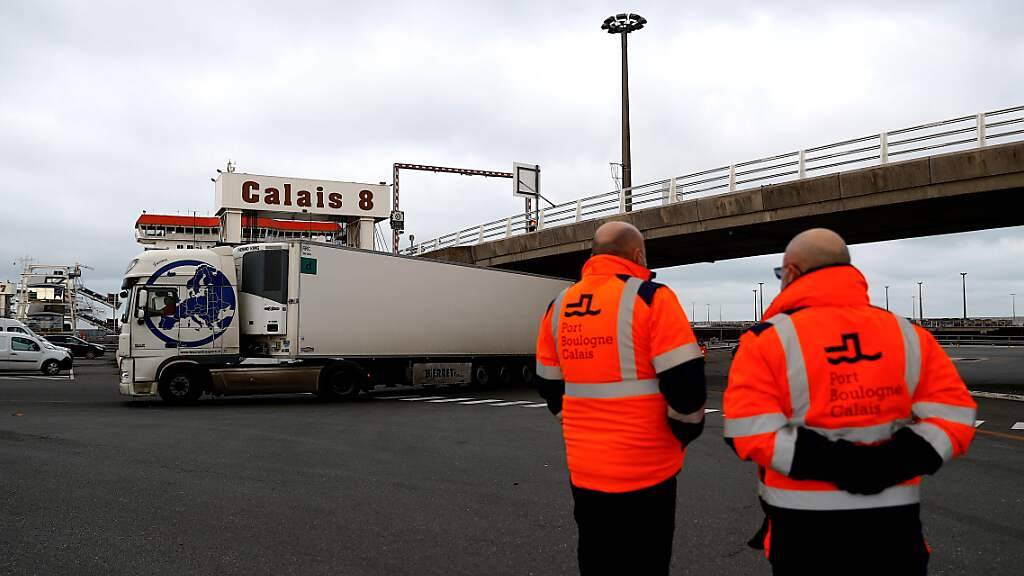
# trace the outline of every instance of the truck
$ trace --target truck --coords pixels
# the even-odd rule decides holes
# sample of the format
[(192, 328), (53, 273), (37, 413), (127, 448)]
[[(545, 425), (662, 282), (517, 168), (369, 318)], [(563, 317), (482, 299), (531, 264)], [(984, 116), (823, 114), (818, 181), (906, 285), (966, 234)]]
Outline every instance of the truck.
[(530, 381), (535, 367), (534, 352), (539, 320), (548, 305), (570, 283), (563, 279), (305, 241), (293, 241), (200, 249), (150, 250), (131, 260), (124, 277), (120, 296), (125, 305), (118, 341), (119, 393), (133, 398), (158, 396), (168, 403), (193, 403), (206, 393), (215, 396), (296, 393), (312, 393), (326, 399), (347, 399), (380, 385), (448, 386), (510, 384)]

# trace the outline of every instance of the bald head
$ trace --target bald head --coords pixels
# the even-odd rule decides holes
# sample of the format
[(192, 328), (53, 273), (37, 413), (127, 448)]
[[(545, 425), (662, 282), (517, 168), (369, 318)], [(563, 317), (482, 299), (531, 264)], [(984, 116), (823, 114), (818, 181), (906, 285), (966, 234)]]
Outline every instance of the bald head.
[(600, 226), (595, 233), (592, 245), (592, 255), (608, 254), (621, 257), (646, 267), (644, 239), (640, 231), (631, 224), (624, 222), (610, 222)]
[[(826, 266), (850, 264), (851, 260), (848, 248), (843, 238), (833, 231), (822, 228), (818, 228), (805, 231), (799, 234), (791, 240), (786, 249), (783, 260), (783, 265), (788, 273), (783, 279), (783, 287), (800, 275), (814, 269)], [(796, 268), (795, 275), (791, 270), (792, 266)]]

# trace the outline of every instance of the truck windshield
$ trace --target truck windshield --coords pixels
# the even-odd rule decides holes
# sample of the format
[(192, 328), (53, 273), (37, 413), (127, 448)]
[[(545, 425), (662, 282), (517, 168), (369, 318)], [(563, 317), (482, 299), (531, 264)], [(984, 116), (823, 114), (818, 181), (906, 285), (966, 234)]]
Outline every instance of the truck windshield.
[(287, 283), (288, 271), (288, 255), (286, 250), (262, 250), (245, 253), (242, 262), (242, 280), (240, 288), (242, 292), (266, 298), (282, 304), (286, 303), (288, 295)]

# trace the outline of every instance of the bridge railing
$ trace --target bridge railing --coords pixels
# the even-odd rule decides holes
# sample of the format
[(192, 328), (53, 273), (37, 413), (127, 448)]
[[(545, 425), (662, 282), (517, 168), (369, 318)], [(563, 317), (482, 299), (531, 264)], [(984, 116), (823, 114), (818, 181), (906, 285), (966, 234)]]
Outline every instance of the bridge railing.
[(1024, 139), (1024, 105), (899, 129), (697, 172), (632, 187), (590, 196), (545, 208), (528, 217), (523, 213), (467, 228), (419, 243), (405, 250), (402, 254), (418, 254), (455, 246), (465, 246), (512, 237), (544, 229), (666, 205), (685, 200), (728, 193), (751, 188), (924, 157), (940, 153), (954, 152)]

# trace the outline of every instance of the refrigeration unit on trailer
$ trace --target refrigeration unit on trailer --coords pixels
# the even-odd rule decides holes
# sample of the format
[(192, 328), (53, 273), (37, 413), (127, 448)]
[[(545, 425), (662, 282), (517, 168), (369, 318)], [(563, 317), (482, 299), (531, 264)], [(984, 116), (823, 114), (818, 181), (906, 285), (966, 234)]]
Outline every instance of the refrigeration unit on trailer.
[(204, 393), (223, 395), (308, 392), (331, 398), (352, 396), (380, 384), (486, 384), (531, 379), (538, 317), (568, 282), (561, 279), (301, 241), (193, 250), (149, 251), (132, 260), (124, 278), (122, 297), (128, 300), (118, 348), (122, 394), (135, 397), (158, 395), (168, 401), (193, 401)]

